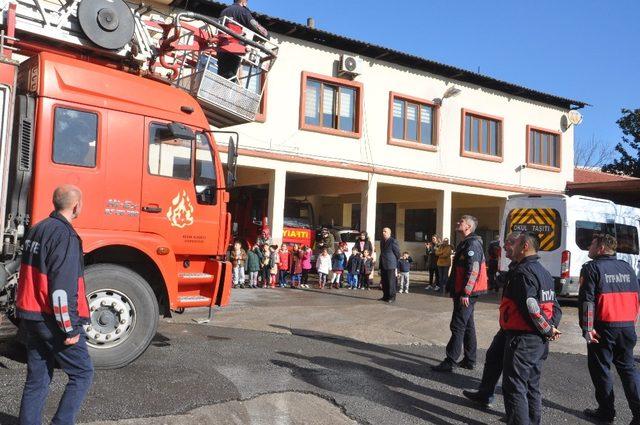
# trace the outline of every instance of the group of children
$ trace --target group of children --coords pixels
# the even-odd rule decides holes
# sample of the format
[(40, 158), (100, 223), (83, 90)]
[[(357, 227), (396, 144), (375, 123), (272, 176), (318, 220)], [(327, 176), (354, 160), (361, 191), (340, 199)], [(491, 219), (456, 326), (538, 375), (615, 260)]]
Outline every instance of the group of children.
[[(240, 242), (235, 242), (229, 258), (233, 266), (233, 275), (232, 280), (234, 288), (245, 288), (245, 269), (248, 274), (248, 287), (253, 288), (260, 286), (264, 288), (286, 287), (297, 288), (309, 288), (308, 278), (312, 268), (312, 250), (309, 246), (294, 244), (290, 249), (284, 243), (281, 247), (267, 244), (257, 245), (247, 252), (242, 246)], [(315, 267), (318, 275), (318, 289), (343, 288), (369, 290), (373, 282), (375, 260), (370, 251), (365, 249), (361, 254), (354, 246), (350, 256), (346, 256), (347, 248), (340, 246), (331, 256), (327, 248), (322, 248), (316, 259)], [(398, 289), (400, 293), (409, 293), (411, 256), (405, 251), (398, 263)]]
[(232, 280), (234, 288), (245, 288), (245, 270), (249, 275), (248, 286), (256, 289), (259, 285), (264, 288), (287, 287), (287, 277), (290, 276), (292, 287), (308, 288), (308, 276), (311, 269), (311, 248), (304, 246), (294, 245), (291, 252), (285, 244), (279, 249), (278, 245), (271, 245), (264, 243), (260, 245), (256, 244), (253, 248), (247, 252), (240, 242), (235, 242), (229, 257), (233, 267), (233, 275)]
[(352, 253), (348, 258), (345, 252), (347, 250), (339, 246), (334, 254), (330, 255), (327, 248), (322, 249), (316, 261), (316, 269), (318, 273), (319, 288), (324, 289), (325, 287), (338, 289), (343, 287), (344, 276), (346, 271), (346, 287), (353, 290), (358, 289), (370, 289), (370, 286), (373, 281), (374, 260), (370, 252), (365, 249), (362, 254), (355, 248), (352, 249)]

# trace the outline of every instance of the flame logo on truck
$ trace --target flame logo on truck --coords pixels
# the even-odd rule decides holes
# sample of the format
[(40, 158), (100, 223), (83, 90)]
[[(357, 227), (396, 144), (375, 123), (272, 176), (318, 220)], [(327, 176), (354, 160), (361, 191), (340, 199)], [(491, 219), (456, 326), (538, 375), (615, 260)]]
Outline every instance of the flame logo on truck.
[(167, 214), (171, 226), (179, 228), (184, 228), (193, 224), (194, 220), (193, 214), (194, 212), (194, 208), (185, 189), (172, 200), (172, 204)]

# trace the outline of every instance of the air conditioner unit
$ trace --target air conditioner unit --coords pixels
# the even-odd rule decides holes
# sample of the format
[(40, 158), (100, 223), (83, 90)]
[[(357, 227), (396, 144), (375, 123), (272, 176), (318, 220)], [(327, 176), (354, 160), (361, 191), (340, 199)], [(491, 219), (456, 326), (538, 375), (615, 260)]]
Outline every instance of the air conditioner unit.
[(348, 55), (342, 55), (340, 60), (339, 75), (345, 75), (353, 77), (361, 74), (363, 70), (364, 65), (362, 60), (356, 56)]

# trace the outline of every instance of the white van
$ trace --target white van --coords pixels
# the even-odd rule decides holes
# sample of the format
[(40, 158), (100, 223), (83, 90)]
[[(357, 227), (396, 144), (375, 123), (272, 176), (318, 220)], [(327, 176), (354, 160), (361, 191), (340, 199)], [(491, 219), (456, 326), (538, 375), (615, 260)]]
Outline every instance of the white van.
[[(618, 242), (618, 258), (628, 262), (640, 277), (639, 251), (640, 209), (616, 204), (611, 201), (583, 196), (549, 195), (515, 195), (509, 197), (506, 203), (500, 234), (501, 244), (510, 231), (532, 231), (538, 233), (541, 241), (540, 261), (556, 280), (556, 293), (560, 296), (577, 296), (579, 288), (579, 277), (582, 265), (588, 261), (588, 248), (595, 233), (606, 233), (615, 236)], [(509, 262), (503, 254), (500, 265), (501, 270), (506, 270)]]

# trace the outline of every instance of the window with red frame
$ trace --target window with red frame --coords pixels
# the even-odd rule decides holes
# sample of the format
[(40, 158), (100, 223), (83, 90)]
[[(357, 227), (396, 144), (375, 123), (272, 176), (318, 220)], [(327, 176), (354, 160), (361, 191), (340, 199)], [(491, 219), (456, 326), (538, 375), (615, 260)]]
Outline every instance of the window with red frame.
[(560, 142), (559, 135), (556, 134), (535, 129), (529, 129), (528, 163), (555, 168), (560, 168)]
[(392, 126), (392, 139), (415, 142), (427, 145), (435, 145), (436, 138), (434, 133), (435, 127), (433, 123), (435, 115), (435, 108), (430, 105), (407, 100), (400, 97), (394, 97), (393, 101)]
[(358, 101), (359, 92), (355, 88), (334, 84), (311, 78), (307, 78), (305, 90), (304, 119), (305, 124), (307, 125), (339, 130), (347, 132), (357, 132), (356, 104)]
[(502, 156), (501, 135), (503, 122), (486, 117), (465, 113), (464, 149), (466, 152), (498, 157)]

